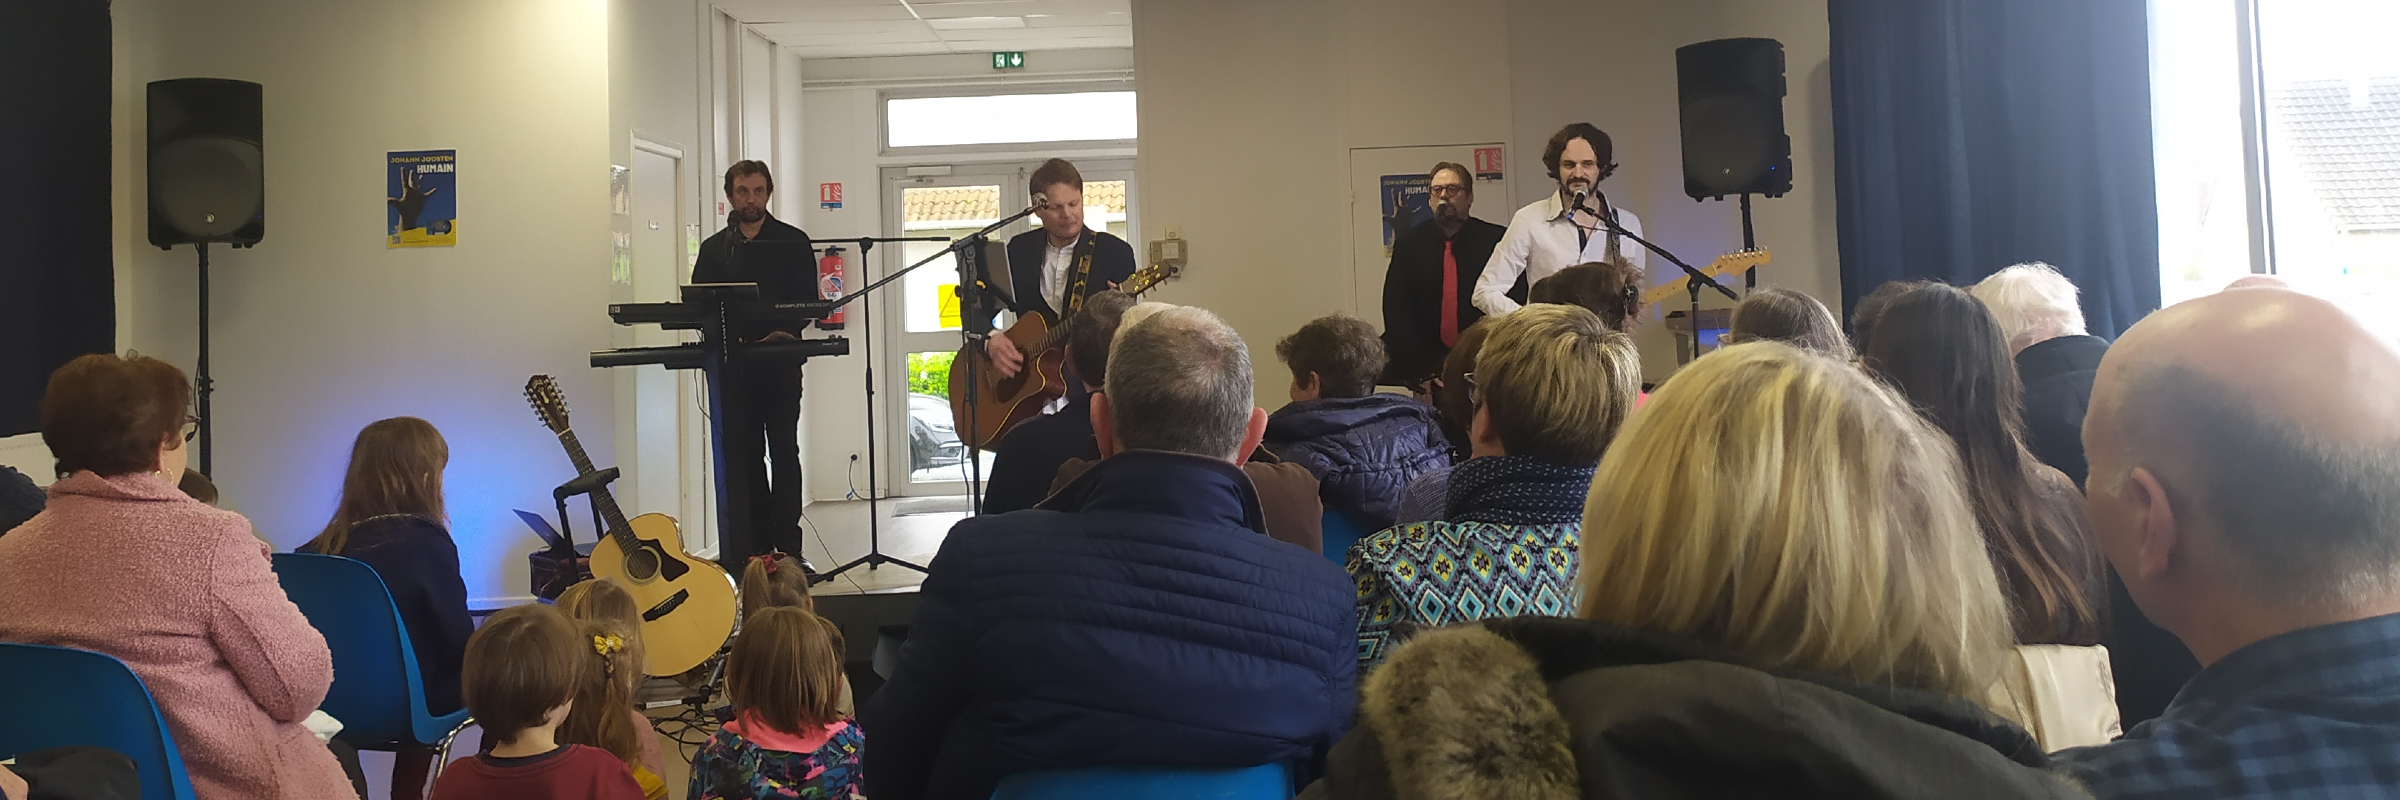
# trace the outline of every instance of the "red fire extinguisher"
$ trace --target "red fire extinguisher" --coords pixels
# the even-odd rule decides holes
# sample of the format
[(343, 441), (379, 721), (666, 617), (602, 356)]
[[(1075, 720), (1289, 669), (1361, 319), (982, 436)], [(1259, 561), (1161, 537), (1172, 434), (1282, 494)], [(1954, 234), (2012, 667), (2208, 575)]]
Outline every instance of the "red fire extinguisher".
[[(834, 246), (827, 248), (819, 263), (818, 287), (821, 299), (828, 301), (840, 301), (844, 295), (845, 286), (843, 248)], [(823, 330), (842, 330), (844, 323), (845, 308), (837, 308), (819, 322), (818, 327)]]

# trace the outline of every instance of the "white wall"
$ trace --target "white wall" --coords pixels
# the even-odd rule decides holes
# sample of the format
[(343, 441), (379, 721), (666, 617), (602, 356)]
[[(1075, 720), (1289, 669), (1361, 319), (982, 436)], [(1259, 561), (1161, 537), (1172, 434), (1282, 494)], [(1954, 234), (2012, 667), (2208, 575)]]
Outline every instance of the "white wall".
[[(470, 595), (478, 604), (526, 593), (524, 557), (537, 543), (508, 510), (547, 508), (550, 487), (572, 476), (564, 455), (519, 397), (527, 375), (542, 371), (559, 376), (597, 462), (613, 461), (611, 380), (588, 367), (587, 352), (611, 342), (607, 168), (611, 162), (608, 3), (591, 0), (220, 0), (208, 4), (121, 0), (114, 4), (118, 58), (117, 225), (132, 346), (190, 368), (195, 350), (192, 249), (161, 252), (143, 244), (142, 84), (164, 78), (209, 75), (264, 83), (267, 235), (255, 250), (214, 250), (216, 476), (228, 506), (249, 515), (268, 540), (285, 549), (310, 538), (332, 511), (352, 436), (367, 422), (394, 415), (424, 416), (444, 431), (452, 449), (446, 492)], [(382, 240), (385, 150), (455, 147), (459, 152), (460, 244), (453, 248), (386, 250)]]
[[(1139, 165), (1142, 238), (1158, 238), (1172, 225), (1191, 241), (1195, 258), (1182, 279), (1158, 290), (1159, 300), (1208, 306), (1232, 323), (1253, 349), (1261, 405), (1282, 404), (1285, 375), (1269, 354), (1273, 342), (1313, 317), (1341, 310), (1379, 321), (1380, 305), (1373, 297), (1347, 309), (1350, 217), (1347, 159), (1352, 148), (1507, 141), (1512, 197), (1482, 196), (1479, 204), (1522, 205), (1549, 189), (1538, 155), (1548, 136), (1567, 121), (1591, 121), (1612, 134), (1623, 169), (1603, 187), (1642, 218), (1653, 239), (1697, 264), (1741, 244), (1734, 203), (1698, 203), (1682, 196), (1673, 49), (1683, 44), (1734, 36), (1766, 36), (1784, 42), (1788, 64), (1787, 133), (1793, 138), (1796, 190), (1787, 198), (1757, 201), (1758, 238), (1780, 261), (1761, 271), (1761, 285), (1783, 285), (1838, 302), (1825, 4), (1768, 0), (1472, 0), (1353, 0), (1300, 4), (1260, 0), (1135, 0), (1134, 17), (1142, 135)], [(1639, 335), (1647, 377), (1659, 380), (1675, 368), (1671, 338), (1655, 323)], [(1672, 266), (1653, 258), (1653, 281), (1671, 278)]]

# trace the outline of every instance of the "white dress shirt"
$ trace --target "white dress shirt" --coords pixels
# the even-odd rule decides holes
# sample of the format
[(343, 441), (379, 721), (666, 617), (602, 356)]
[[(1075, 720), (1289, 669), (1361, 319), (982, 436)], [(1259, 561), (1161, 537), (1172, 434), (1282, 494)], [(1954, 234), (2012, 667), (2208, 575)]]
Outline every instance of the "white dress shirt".
[(1076, 242), (1071, 242), (1065, 247), (1050, 246), (1045, 242), (1046, 249), (1041, 287), (1043, 298), (1053, 310), (1063, 316), (1068, 312), (1065, 294), (1069, 287), (1068, 273), (1071, 268)]
[[(1590, 232), (1588, 241), (1580, 241), (1576, 222), (1569, 220), (1567, 202), (1555, 190), (1543, 199), (1518, 209), (1475, 285), (1471, 298), (1474, 305), (1489, 315), (1507, 314), (1520, 306), (1506, 296), (1520, 275), (1525, 275), (1529, 286), (1567, 267), (1604, 260), (1609, 238), (1607, 229), (1601, 226)], [(1646, 250), (1636, 243), (1619, 238), (1619, 252), (1646, 275)], [(1641, 221), (1631, 212), (1611, 207), (1619, 226), (1636, 235), (1642, 235)]]

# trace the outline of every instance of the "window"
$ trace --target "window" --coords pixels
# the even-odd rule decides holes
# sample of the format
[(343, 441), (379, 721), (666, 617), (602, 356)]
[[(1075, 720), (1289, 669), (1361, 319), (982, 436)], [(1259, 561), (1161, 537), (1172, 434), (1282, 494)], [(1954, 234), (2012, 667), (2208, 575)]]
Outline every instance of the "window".
[(2385, 0), (2152, 0), (2151, 7), (2154, 125), (2158, 174), (2163, 300), (2169, 304), (2220, 289), (2235, 278), (2256, 271), (2272, 272), (2302, 289), (2352, 306), (2365, 319), (2400, 334), (2400, 315), (2383, 312), (2400, 305), (2400, 50), (2382, 40), (2400, 21), (2400, 4)]
[(892, 98), (885, 101), (886, 147), (896, 148), (1081, 141), (1130, 141), (1136, 138), (1136, 108), (1134, 91), (1084, 92), (907, 98)]

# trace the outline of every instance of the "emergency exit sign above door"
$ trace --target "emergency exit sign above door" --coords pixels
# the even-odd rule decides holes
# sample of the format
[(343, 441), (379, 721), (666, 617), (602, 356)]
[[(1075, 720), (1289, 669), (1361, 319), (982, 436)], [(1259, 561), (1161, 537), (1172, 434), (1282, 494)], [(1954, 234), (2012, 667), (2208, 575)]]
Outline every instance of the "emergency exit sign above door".
[(1022, 69), (1025, 65), (1025, 57), (1023, 51), (1015, 51), (1011, 52), (991, 52), (992, 68), (996, 70), (1015, 69)]

